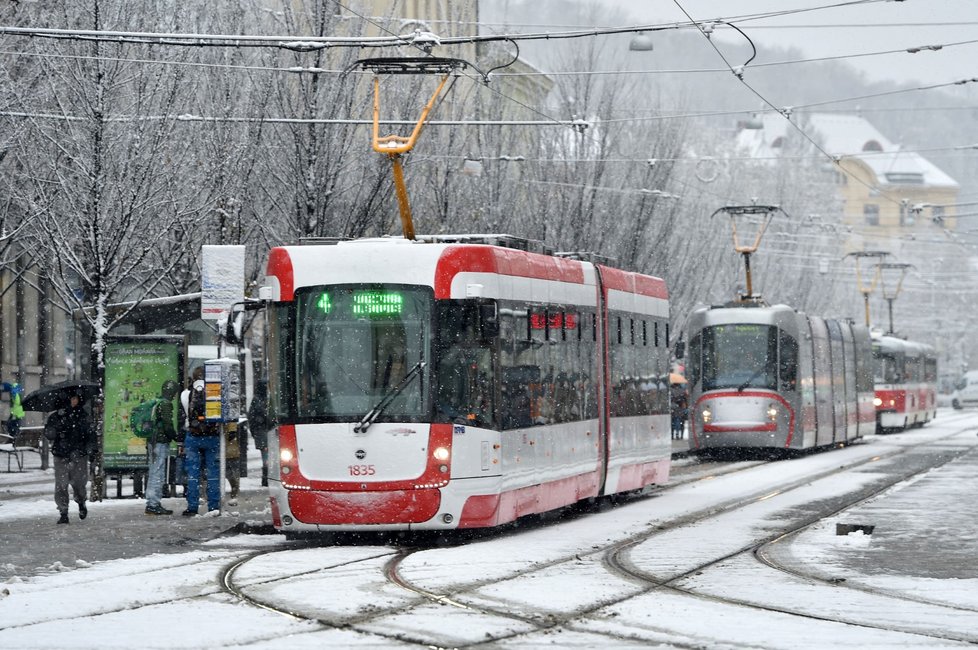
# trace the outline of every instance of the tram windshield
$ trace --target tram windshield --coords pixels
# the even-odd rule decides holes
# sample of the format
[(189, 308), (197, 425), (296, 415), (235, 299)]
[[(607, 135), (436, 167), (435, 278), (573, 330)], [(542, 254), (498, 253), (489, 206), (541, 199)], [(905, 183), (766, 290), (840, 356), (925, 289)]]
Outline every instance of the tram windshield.
[(430, 331), (432, 296), (430, 289), (397, 285), (342, 285), (301, 290), (296, 294), (295, 375), (294, 380), (296, 416), (301, 419), (332, 419), (340, 421), (360, 420), (383, 399), (390, 398), (395, 389), (413, 369), (418, 376), (412, 376), (379, 415), (376, 421), (420, 421), (426, 412), (429, 369), (420, 364), (430, 358)]
[(728, 388), (739, 389), (752, 388), (777, 389), (777, 328), (768, 325), (752, 324), (727, 324), (705, 328), (702, 335), (702, 387), (703, 391)]
[(901, 353), (890, 352), (882, 350), (879, 346), (874, 346), (874, 377), (875, 383), (894, 384), (903, 382), (904, 370), (904, 355)]

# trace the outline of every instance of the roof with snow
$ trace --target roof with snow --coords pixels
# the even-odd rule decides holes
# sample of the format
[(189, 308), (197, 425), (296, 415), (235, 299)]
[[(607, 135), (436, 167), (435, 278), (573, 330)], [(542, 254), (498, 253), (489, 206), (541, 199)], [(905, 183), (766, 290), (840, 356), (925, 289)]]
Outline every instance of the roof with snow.
[[(891, 142), (868, 121), (856, 115), (821, 113), (812, 113), (793, 117), (793, 121), (833, 156), (858, 159), (874, 172), (878, 185), (919, 185), (933, 187), (959, 188), (959, 183), (921, 155), (914, 152), (902, 151), (900, 146)], [(755, 158), (776, 158), (783, 154), (785, 143), (796, 141), (800, 135), (781, 114), (765, 113), (748, 122), (743, 123), (737, 134), (737, 146)]]

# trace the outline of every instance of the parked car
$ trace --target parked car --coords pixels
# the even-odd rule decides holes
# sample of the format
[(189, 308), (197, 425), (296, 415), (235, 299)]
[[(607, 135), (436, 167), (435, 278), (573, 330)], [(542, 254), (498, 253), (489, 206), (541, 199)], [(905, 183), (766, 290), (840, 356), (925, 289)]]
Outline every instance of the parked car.
[(974, 407), (978, 407), (978, 371), (968, 371), (963, 375), (951, 397), (951, 404), (953, 408), (960, 409)]

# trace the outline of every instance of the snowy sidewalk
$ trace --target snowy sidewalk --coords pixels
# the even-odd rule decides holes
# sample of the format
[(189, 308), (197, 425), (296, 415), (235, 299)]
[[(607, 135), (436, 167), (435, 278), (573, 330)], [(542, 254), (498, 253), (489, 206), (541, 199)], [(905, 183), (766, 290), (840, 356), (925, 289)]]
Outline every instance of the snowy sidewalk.
[[(186, 518), (179, 514), (188, 506), (183, 496), (163, 499), (163, 506), (174, 511), (173, 515), (154, 516), (144, 514), (146, 502), (144, 498), (110, 498), (88, 504), (88, 518), (79, 521), (76, 503), (69, 504), (70, 525), (57, 525), (58, 513), (53, 501), (54, 469), (40, 470), (39, 463), (28, 463), (23, 472), (0, 472), (0, 582), (12, 576), (24, 577), (85, 565), (92, 562), (145, 556), (160, 553), (186, 552), (194, 544), (244, 529), (267, 529), (272, 523), (266, 488), (260, 486), (260, 457), (257, 451), (249, 448), (248, 477), (241, 478), (241, 488), (236, 507), (225, 504), (224, 512)], [(114, 483), (109, 486), (109, 493), (114, 495)], [(130, 480), (127, 493), (132, 494)]]

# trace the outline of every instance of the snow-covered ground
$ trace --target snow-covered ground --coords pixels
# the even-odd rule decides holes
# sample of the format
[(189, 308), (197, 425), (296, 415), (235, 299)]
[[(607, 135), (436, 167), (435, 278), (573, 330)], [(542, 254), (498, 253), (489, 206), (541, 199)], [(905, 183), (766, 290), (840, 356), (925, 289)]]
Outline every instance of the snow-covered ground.
[[(369, 538), (319, 546), (287, 542), (277, 535), (207, 535), (238, 523), (265, 521), (254, 471), (243, 483), (252, 500), (214, 520), (145, 519), (138, 501), (121, 499), (94, 504), (89, 520), (58, 528), (50, 496), (50, 477), (36, 472), (0, 475), (0, 528), (32, 526), (38, 543), (66, 549), (64, 559), (36, 568), (9, 561), (18, 549), (0, 550), (0, 648), (227, 647), (539, 647), (826, 647), (943, 647), (978, 642), (978, 519), (974, 496), (978, 491), (978, 414), (943, 412), (937, 421), (921, 430), (870, 439), (846, 449), (766, 464), (661, 490), (651, 496), (521, 525), (498, 533), (415, 551)], [(805, 521), (807, 516), (891, 478), (938, 462), (942, 464), (783, 538), (777, 532)], [(69, 534), (85, 540), (85, 526), (116, 526), (115, 544), (136, 550), (108, 560), (104, 549), (71, 547)], [(836, 535), (836, 523), (875, 524), (873, 534)]]

